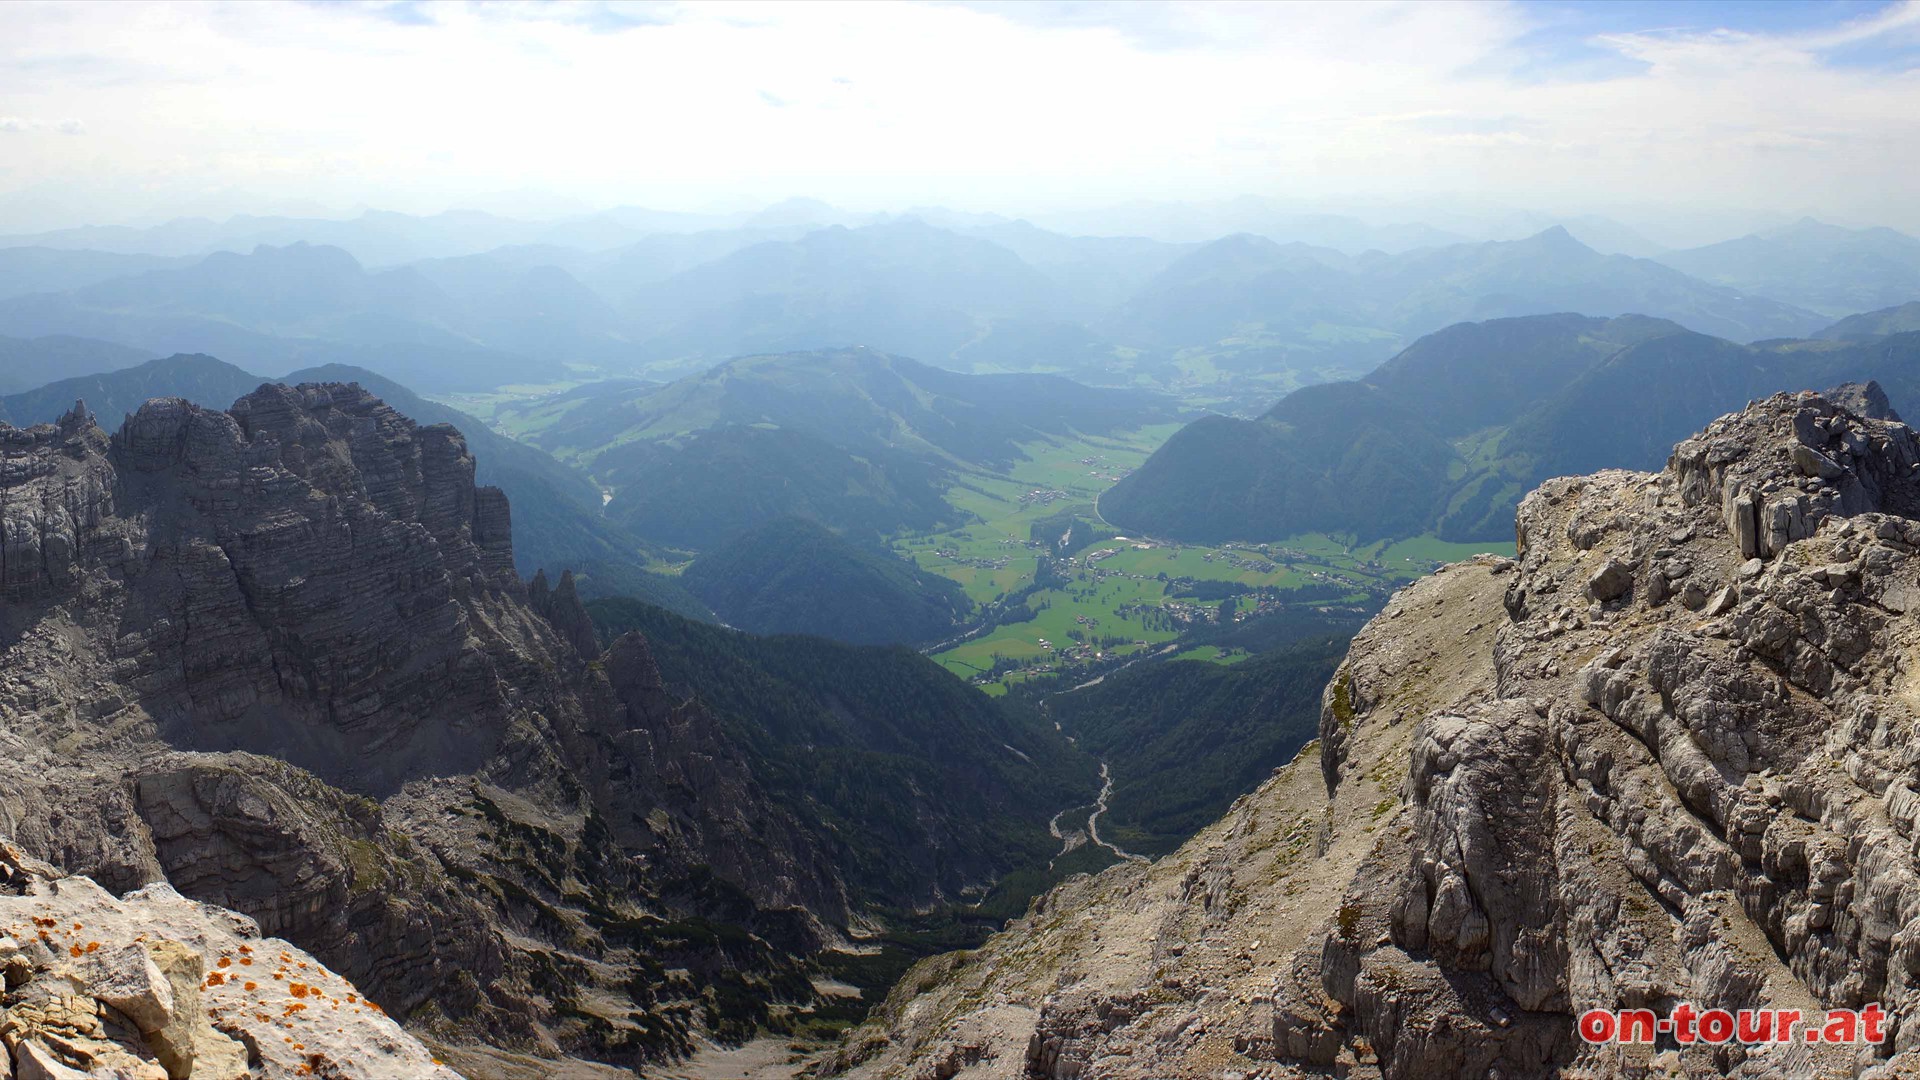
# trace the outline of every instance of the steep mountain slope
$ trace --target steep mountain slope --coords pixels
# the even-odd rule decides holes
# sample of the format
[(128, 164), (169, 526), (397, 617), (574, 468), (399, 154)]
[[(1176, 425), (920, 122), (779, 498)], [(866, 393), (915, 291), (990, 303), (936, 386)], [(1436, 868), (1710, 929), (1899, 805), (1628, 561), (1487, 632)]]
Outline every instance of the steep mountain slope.
[(854, 544), (807, 518), (781, 518), (753, 528), (701, 556), (684, 572), (683, 583), (729, 624), (757, 634), (809, 634), (857, 644), (918, 644), (949, 636), (973, 607), (962, 588), (950, 579), (925, 571), (883, 549)]
[(1353, 532), (1365, 538), (1418, 534), (1443, 508), (1454, 450), (1424, 424), (1422, 414), (1361, 383), (1334, 383), (1297, 390), (1257, 422), (1210, 416), (1183, 428), (1132, 474), (1103, 494), (1100, 504), (1101, 515), (1122, 529), (1200, 542), (1288, 537), (1307, 531)]
[(618, 492), (606, 506), (607, 517), (637, 535), (660, 544), (701, 551), (726, 543), (748, 530), (780, 518), (799, 517), (815, 521), (863, 541), (902, 530), (929, 531), (958, 517), (942, 496), (936, 468), (896, 451), (860, 455), (796, 429), (731, 426), (698, 431), (680, 440), (626, 443), (596, 458), (595, 475)]
[(1897, 306), (1850, 316), (1813, 335), (1815, 339), (1841, 341), (1862, 341), (1903, 333), (1920, 331), (1920, 300), (1913, 300)]
[(1213, 416), (1189, 425), (1101, 498), (1101, 514), (1119, 526), (1156, 535), (1203, 541), (1283, 537), (1313, 531), (1350, 531), (1369, 538), (1425, 532), (1445, 515), (1463, 474), (1474, 480), (1465, 453), (1454, 443), (1484, 429), (1513, 423), (1520, 414), (1563, 392), (1598, 361), (1628, 344), (1679, 332), (1675, 324), (1633, 316), (1608, 319), (1555, 315), (1458, 325), (1421, 339), (1362, 381), (1309, 387), (1289, 395), (1256, 421)]
[[(544, 568), (556, 576), (567, 568), (577, 571), (583, 588), (592, 593), (638, 596), (694, 617), (708, 617), (706, 606), (664, 576), (646, 572), (647, 545), (600, 516), (601, 493), (586, 476), (534, 448), (496, 434), (471, 416), (422, 398), (392, 380), (362, 368), (336, 364), (291, 373), (286, 382), (351, 382), (369, 389), (401, 413), (425, 423), (445, 423), (475, 433), (467, 440), (479, 459), (480, 481), (507, 491), (526, 540), (515, 552), (520, 571), (529, 575)], [(103, 375), (66, 379), (24, 393), (0, 397), (0, 419), (21, 425), (51, 422), (80, 400), (105, 417), (131, 415), (151, 398), (180, 397), (212, 409), (222, 409), (268, 380), (208, 356), (174, 356)]]
[[(1761, 400), (1677, 446), (1664, 471), (1553, 480), (1518, 510), (1519, 558), (1456, 565), (1405, 590), (1358, 637), (1324, 695), (1319, 742), (1170, 858), (1064, 884), (983, 949), (923, 963), (836, 1062), (850, 1076), (887, 1076), (913, 1062), (952, 1076), (1145, 1077), (1328, 1071), (1367, 1076), (1904, 1075), (1913, 1070), (1914, 942), (1913, 768), (1901, 749), (1912, 718), (1905, 672), (1920, 644), (1904, 615), (1920, 597), (1914, 553), (1920, 541), (1920, 436), (1902, 425), (1851, 414), (1804, 392)], [(1702, 1009), (1789, 1008), (1818, 1026), (1825, 1010), (1880, 1002), (1890, 1016), (1883, 1045), (1789, 1039), (1765, 1044), (1582, 1042), (1573, 1019), (1587, 1009), (1647, 1008), (1665, 1017), (1684, 1001)]]
[(475, 433), (467, 439), (477, 458), (477, 477), (483, 483), (502, 488), (512, 502), (516, 531), (516, 566), (525, 577), (543, 570), (556, 579), (563, 572), (572, 572), (583, 594), (632, 596), (692, 618), (709, 619), (713, 613), (674, 579), (645, 569), (657, 551), (602, 515), (602, 492), (581, 472), (558, 461), (538, 449), (497, 434), (480, 421), (456, 409), (423, 398), (381, 374), (348, 365), (329, 365), (288, 374), (284, 382), (351, 382), (371, 390), (395, 410), (426, 424), (446, 424)]
[(97, 374), (67, 378), (0, 398), (0, 418), (22, 427), (51, 422), (72, 408), (74, 401), (83, 400), (101, 417), (118, 418), (132, 415), (149, 399), (175, 396), (220, 409), (260, 386), (264, 380), (233, 365), (206, 355), (176, 355)]
[(124, 369), (151, 358), (146, 352), (109, 342), (79, 338), (54, 336), (32, 339), (0, 338), (0, 394), (16, 394), (62, 379)]
[(1834, 316), (1895, 306), (1920, 297), (1920, 240), (1888, 228), (1846, 229), (1807, 218), (1788, 226), (1719, 243), (1657, 256), (1660, 262), (1710, 282), (1777, 299)]
[[(1102, 513), (1117, 525), (1162, 536), (1200, 540), (1277, 538), (1311, 531), (1350, 530), (1367, 537), (1405, 536), (1431, 530), (1459, 540), (1503, 538), (1519, 496), (1548, 477), (1611, 467), (1649, 467), (1678, 439), (1727, 408), (1777, 391), (1876, 379), (1896, 404), (1920, 398), (1920, 333), (1852, 343), (1778, 341), (1745, 346), (1636, 316), (1605, 320), (1550, 316), (1454, 327), (1424, 339), (1358, 383), (1312, 387), (1292, 394), (1255, 422), (1213, 417), (1185, 429), (1101, 500)], [(1342, 439), (1340, 425), (1351, 425), (1357, 437)]]
[(589, 398), (569, 393), (531, 406), (513, 423), (528, 429), (527, 441), (590, 463), (608, 448), (635, 441), (655, 440), (728, 425), (767, 425), (804, 432), (858, 452), (893, 450), (969, 463), (1004, 464), (1020, 456), (1019, 443), (1075, 430), (1096, 433), (1172, 416), (1171, 402), (1148, 393), (1089, 387), (1052, 375), (965, 375), (863, 347), (741, 357), (665, 385), (610, 386)]
[(1091, 799), (1098, 782), (1092, 760), (1070, 748), (1040, 715), (984, 696), (910, 649), (859, 647), (803, 636), (760, 637), (685, 620), (652, 606), (608, 598), (587, 607), (605, 638), (637, 630), (647, 637), (667, 688), (698, 702), (752, 757), (757, 781), (798, 820), (811, 822), (843, 872), (856, 903), (922, 907), (981, 893), (1000, 875), (1018, 865), (1042, 865), (1057, 846), (1044, 827), (1048, 816), (1075, 798)]
[[(602, 650), (570, 577), (528, 588), (514, 574), (509, 504), (499, 490), (475, 485), (473, 455), (452, 427), (419, 427), (355, 385), (262, 386), (219, 413), (174, 398), (147, 402), (111, 437), (78, 409), (49, 426), (0, 429), (8, 460), (0, 485), (0, 735), (0, 817), (24, 849), (118, 890), (165, 879), (186, 896), (237, 908), (355, 981), (387, 1009), (445, 1042), (552, 1057), (573, 1054), (630, 1066), (687, 1051), (701, 1030), (737, 1038), (781, 1008), (810, 1004), (809, 958), (880, 908), (914, 909), (983, 885), (1046, 838), (1044, 799), (1087, 797), (1084, 761), (1046, 725), (1021, 724), (914, 654), (897, 654), (942, 681), (898, 697), (887, 721), (999, 766), (967, 772), (956, 790), (932, 770), (886, 798), (940, 863), (905, 878), (871, 878), (860, 848), (772, 793), (808, 740), (747, 717), (724, 721), (666, 687), (644, 636), (625, 633)], [(864, 660), (794, 672), (825, 700), (861, 701)], [(995, 808), (990, 820), (947, 816), (947, 806)]]
[(908, 528), (923, 530), (956, 518), (941, 496), (949, 472), (967, 468), (1003, 468), (1025, 457), (1022, 444), (1078, 433), (1098, 434), (1173, 417), (1171, 403), (1155, 394), (1088, 387), (1052, 375), (965, 375), (861, 347), (817, 352), (743, 357), (668, 384), (611, 384), (559, 394), (506, 414), (508, 425), (534, 444), (583, 465), (614, 494), (607, 514), (641, 536), (702, 550), (779, 516), (799, 515), (856, 538)]
[(1046, 698), (1046, 711), (1079, 746), (1107, 764), (1115, 781), (1100, 827), (1127, 850), (1162, 855), (1219, 818), (1236, 797), (1252, 789), (1317, 736), (1320, 694), (1345, 652), (1347, 639), (1360, 620), (1356, 615), (1339, 636), (1292, 642), (1228, 666), (1182, 659), (1136, 665), (1090, 686)]

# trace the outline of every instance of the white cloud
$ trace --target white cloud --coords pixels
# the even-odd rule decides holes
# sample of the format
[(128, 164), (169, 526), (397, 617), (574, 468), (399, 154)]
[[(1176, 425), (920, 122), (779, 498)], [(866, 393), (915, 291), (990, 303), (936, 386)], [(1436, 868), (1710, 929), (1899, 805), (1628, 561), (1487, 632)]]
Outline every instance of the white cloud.
[(55, 122), (12, 116), (0, 116), (0, 133), (29, 133), (52, 132), (71, 135), (84, 134), (86, 129), (82, 121), (70, 118)]
[(1847, 67), (1831, 56), (1913, 34), (1920, 7), (1910, 3), (1812, 34), (1773, 36), (1714, 30), (1616, 33), (1587, 42), (1638, 62), (1604, 78), (1528, 83), (1500, 63), (1542, 26), (1531, 9), (1502, 3), (1024, 6), (754, 3), (720, 5), (168, 5), (0, 5), (0, 100), (24, 116), (86, 116), (89, 138), (11, 144), (14, 185), (113, 178), (135, 188), (246, 188), (280, 197), (433, 209), (490, 191), (539, 189), (590, 202), (689, 206), (802, 193), (874, 208), (934, 203), (1007, 210), (1138, 197), (1471, 193), (1494, 199), (1748, 201), (1794, 209), (1812, 200), (1861, 217), (1915, 216), (1903, 180), (1920, 169), (1920, 85), (1912, 71)]

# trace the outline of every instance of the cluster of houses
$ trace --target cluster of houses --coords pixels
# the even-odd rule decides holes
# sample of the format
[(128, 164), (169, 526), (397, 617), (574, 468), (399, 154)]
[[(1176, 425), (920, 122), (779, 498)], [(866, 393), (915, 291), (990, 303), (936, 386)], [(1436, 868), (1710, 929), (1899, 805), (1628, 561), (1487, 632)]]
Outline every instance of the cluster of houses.
[(1033, 489), (1019, 497), (1019, 502), (1024, 506), (1049, 506), (1055, 502), (1072, 497), (1067, 492), (1053, 489)]

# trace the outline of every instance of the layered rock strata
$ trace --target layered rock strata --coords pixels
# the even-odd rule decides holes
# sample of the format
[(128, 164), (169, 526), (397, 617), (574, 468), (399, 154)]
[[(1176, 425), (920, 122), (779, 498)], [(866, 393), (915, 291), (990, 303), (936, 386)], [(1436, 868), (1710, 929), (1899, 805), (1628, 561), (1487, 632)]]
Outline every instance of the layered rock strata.
[(266, 933), (298, 943), (417, 1029), (444, 1041), (633, 1064), (685, 1052), (699, 1034), (741, 1001), (804, 1003), (810, 993), (801, 962), (848, 924), (846, 889), (816, 840), (761, 790), (745, 759), (697, 704), (671, 698), (637, 635), (602, 653), (568, 580), (534, 598), (512, 573), (511, 511), (498, 491), (474, 484), (474, 461), (456, 430), (417, 426), (356, 385), (268, 386), (219, 413), (178, 400), (153, 400), (108, 435), (81, 406), (50, 426), (0, 429), (0, 832), (29, 853), (116, 894), (167, 883), (184, 895), (242, 912)]
[[(1320, 740), (1171, 857), (1066, 883), (983, 949), (923, 963), (843, 1049), (833, 1071), (854, 1076), (960, 1077), (1609, 1076), (1886, 1077), (1920, 1072), (1920, 623), (1920, 437), (1891, 418), (1875, 386), (1844, 395), (1863, 415), (1810, 392), (1758, 401), (1679, 445), (1662, 473), (1611, 472), (1547, 482), (1519, 506), (1516, 560), (1488, 557), (1451, 567), (1402, 591), (1358, 637), (1325, 694)], [(1573, 1022), (1587, 1008), (1671, 1010), (1683, 1001), (1705, 1008), (1854, 1008), (1877, 1001), (1893, 1016), (1884, 1045), (1587, 1045)]]

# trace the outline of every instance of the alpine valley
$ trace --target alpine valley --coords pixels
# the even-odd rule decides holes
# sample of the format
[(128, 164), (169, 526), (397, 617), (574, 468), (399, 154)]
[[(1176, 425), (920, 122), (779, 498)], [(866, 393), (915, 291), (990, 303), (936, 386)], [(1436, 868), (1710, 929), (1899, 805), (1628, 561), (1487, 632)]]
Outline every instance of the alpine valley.
[[(1285, 214), (1261, 202), (1132, 209), (1138, 236), (943, 211), (861, 216), (803, 200), (740, 216), (246, 218), (31, 234), (0, 254), (0, 1078), (101, 1078), (1043, 1078), (1914, 1075), (1920, 938), (1910, 614), (1920, 602), (1920, 438), (1898, 418), (1920, 405), (1920, 332), (1909, 237), (1802, 221), (1707, 246), (1662, 246), (1595, 215), (1467, 231)], [(1735, 1008), (1886, 1006), (1892, 1037), (1875, 1045), (1583, 1042), (1574, 1021), (1589, 1008), (1671, 1008), (1691, 1000)]]

